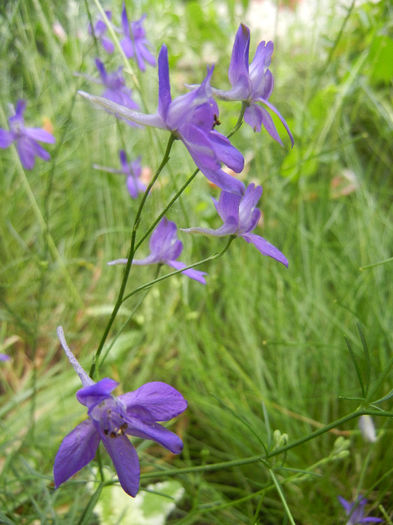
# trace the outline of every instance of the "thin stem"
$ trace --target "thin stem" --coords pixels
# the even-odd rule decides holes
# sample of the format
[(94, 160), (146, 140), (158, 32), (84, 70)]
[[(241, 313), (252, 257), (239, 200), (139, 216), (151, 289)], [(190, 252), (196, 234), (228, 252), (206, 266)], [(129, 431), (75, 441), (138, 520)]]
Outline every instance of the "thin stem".
[(169, 470), (165, 470), (143, 474), (140, 477), (144, 479), (169, 476), (173, 476), (191, 473), (199, 472), (220, 470), (254, 463), (274, 457), (311, 440), (329, 431), (334, 428), (363, 415), (380, 416), (393, 418), (393, 412), (381, 412), (374, 410), (368, 410), (358, 410), (338, 419), (318, 430), (308, 435), (276, 449), (267, 454), (261, 454), (240, 459), (193, 467)]
[(167, 279), (173, 276), (200, 265), (206, 262), (211, 261), (217, 259), (223, 255), (228, 249), (231, 243), (236, 236), (230, 236), (226, 245), (222, 251), (199, 261), (183, 268), (162, 276), (140, 286), (136, 288), (131, 292), (123, 298), (122, 302), (124, 302), (137, 293), (143, 290), (152, 286), (157, 283)]
[(285, 497), (282, 490), (281, 486), (276, 477), (273, 470), (269, 468), (269, 473), (272, 478), (274, 484), (282, 502), (283, 506), (288, 518), (291, 525), (296, 525), (295, 521), (289, 508)]
[(142, 212), (146, 201), (151, 189), (154, 185), (164, 167), (168, 161), (171, 148), (175, 139), (175, 137), (172, 133), (169, 138), (164, 156), (153, 178), (149, 184), (144, 194), (139, 206), (133, 223), (130, 247), (121, 285), (115, 305), (110, 318), (108, 322), (96, 353), (93, 359), (92, 365), (90, 369), (90, 375), (93, 379), (95, 373), (97, 360), (99, 359), (101, 353), (107, 337), (115, 319), (118, 311), (121, 305), (131, 268), (135, 252), (137, 248), (135, 245), (136, 235), (139, 225)]
[(228, 139), (238, 131), (242, 125), (243, 121), (244, 113), (248, 106), (248, 103), (243, 101), (242, 104), (239, 116), (237, 122), (234, 127), (233, 129), (227, 136)]

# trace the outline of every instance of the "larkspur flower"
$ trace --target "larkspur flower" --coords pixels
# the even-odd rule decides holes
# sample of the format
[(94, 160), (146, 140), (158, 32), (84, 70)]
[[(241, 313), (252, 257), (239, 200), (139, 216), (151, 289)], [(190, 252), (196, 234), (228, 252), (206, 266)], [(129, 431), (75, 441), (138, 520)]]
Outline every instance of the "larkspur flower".
[(222, 191), (218, 202), (213, 199), (217, 211), (224, 223), (220, 228), (216, 229), (197, 227), (182, 229), (182, 231), (192, 233), (200, 233), (215, 236), (221, 236), (234, 235), (243, 238), (246, 242), (251, 243), (264, 255), (271, 257), (275, 259), (284, 265), (288, 267), (288, 262), (285, 256), (274, 246), (263, 238), (250, 232), (256, 227), (262, 212), (256, 206), (262, 194), (262, 187), (251, 184), (246, 188), (243, 196), (236, 195), (228, 192)]
[(293, 145), (293, 137), (285, 120), (276, 108), (268, 101), (273, 89), (274, 82), (272, 73), (268, 68), (270, 64), (274, 47), (273, 42), (260, 41), (253, 60), (249, 66), (249, 56), (250, 34), (249, 28), (241, 23), (236, 34), (228, 75), (232, 88), (228, 91), (211, 88), (214, 95), (223, 100), (234, 100), (243, 101), (247, 106), (244, 115), (244, 120), (256, 131), (260, 131), (262, 124), (274, 140), (282, 144), (281, 139), (270, 115), (266, 109), (256, 103), (261, 103), (278, 116), (285, 128)]
[(106, 88), (102, 94), (103, 97), (116, 103), (131, 109), (138, 109), (139, 105), (132, 99), (132, 90), (126, 87), (124, 78), (122, 74), (122, 67), (120, 67), (115, 71), (111, 73), (108, 73), (103, 63), (96, 57), (95, 62), (101, 78), (101, 84)]
[(226, 137), (213, 129), (218, 117), (218, 108), (216, 102), (208, 93), (209, 89), (209, 82), (214, 68), (211, 68), (201, 85), (192, 91), (173, 100), (171, 96), (167, 48), (164, 44), (160, 51), (158, 61), (159, 88), (158, 107), (156, 114), (146, 114), (130, 110), (102, 98), (93, 96), (84, 92), (78, 92), (93, 103), (105, 109), (118, 117), (127, 119), (141, 125), (155, 127), (168, 130), (183, 142), (200, 171), (212, 182), (224, 190), (239, 194), (244, 193), (244, 184), (223, 171), (221, 167), (221, 161), (236, 173), (242, 171), (244, 164), (243, 156), (230, 142)]
[(119, 155), (120, 157), (121, 169), (114, 169), (106, 167), (95, 165), (93, 166), (97, 169), (111, 173), (120, 174), (126, 175), (126, 183), (127, 189), (129, 193), (132, 198), (137, 198), (139, 193), (143, 193), (146, 189), (146, 187), (139, 179), (142, 173), (141, 158), (140, 156), (132, 162), (128, 163), (126, 153), (124, 150), (120, 150)]
[(141, 72), (146, 70), (145, 62), (154, 67), (156, 63), (155, 57), (151, 53), (147, 47), (151, 45), (146, 38), (146, 34), (142, 24), (146, 16), (144, 14), (138, 21), (129, 22), (126, 9), (124, 2), (121, 16), (123, 33), (124, 37), (121, 39), (120, 43), (127, 58), (134, 58)]
[(11, 359), (9, 355), (1, 353), (0, 354), (0, 361), (9, 361)]
[(156, 422), (159, 421), (168, 421), (183, 412), (187, 407), (187, 402), (179, 392), (171, 386), (162, 382), (149, 382), (135, 390), (115, 397), (111, 393), (119, 383), (109, 378), (94, 382), (83, 369), (67, 345), (62, 328), (58, 327), (57, 332), (62, 346), (71, 364), (81, 380), (83, 386), (76, 394), (77, 400), (88, 408), (88, 419), (77, 425), (63, 440), (57, 453), (54, 464), (54, 473), (55, 489), (94, 459), (100, 440), (109, 454), (115, 467), (121, 485), (125, 492), (134, 498), (139, 488), (140, 467), (136, 451), (126, 435), (130, 435), (155, 441), (175, 454), (180, 453), (184, 445), (178, 436)]
[(352, 503), (339, 496), (339, 501), (344, 508), (346, 515), (350, 518), (345, 525), (356, 525), (364, 523), (372, 523), (382, 522), (383, 520), (379, 518), (373, 517), (364, 517), (364, 508), (368, 500), (359, 496), (356, 502)]
[(10, 131), (0, 128), (0, 148), (8, 148), (14, 141), (22, 164), (25, 169), (29, 170), (33, 168), (35, 163), (35, 156), (39, 156), (46, 161), (50, 160), (50, 155), (37, 141), (48, 143), (55, 143), (55, 139), (53, 135), (41, 128), (28, 128), (24, 126), (24, 119), (23, 115), (26, 107), (26, 103), (22, 98), (17, 102), (15, 114), (8, 119), (10, 128)]
[[(184, 246), (181, 241), (177, 239), (177, 227), (175, 223), (168, 220), (164, 216), (153, 232), (149, 241), (150, 253), (145, 259), (134, 259), (133, 264), (138, 265), (165, 264), (179, 270), (187, 266), (184, 263), (176, 260), (180, 255)], [(205, 285), (206, 283), (204, 276), (207, 272), (198, 271), (192, 268), (181, 272), (189, 277)], [(118, 259), (113, 261), (108, 262), (108, 265), (126, 264), (128, 259)]]
[[(112, 42), (105, 34), (107, 30), (107, 24), (103, 20), (99, 19), (95, 24), (93, 28), (90, 24), (88, 30), (90, 35), (94, 34), (96, 38), (100, 40), (103, 47), (109, 54), (113, 53), (114, 49), (114, 45)], [(111, 11), (105, 11), (106, 17), (111, 21), (112, 15)]]

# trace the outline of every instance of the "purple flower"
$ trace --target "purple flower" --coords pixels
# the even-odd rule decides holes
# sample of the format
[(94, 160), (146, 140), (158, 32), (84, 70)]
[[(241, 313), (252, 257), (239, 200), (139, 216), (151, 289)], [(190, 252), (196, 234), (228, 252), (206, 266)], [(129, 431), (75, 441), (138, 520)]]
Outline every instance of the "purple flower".
[(8, 361), (12, 358), (10, 356), (6, 354), (0, 353), (0, 361)]
[[(139, 260), (133, 260), (133, 264), (137, 265), (166, 264), (178, 270), (184, 268), (186, 264), (176, 260), (180, 255), (184, 246), (181, 241), (176, 238), (177, 227), (175, 223), (170, 221), (164, 217), (156, 227), (151, 236), (149, 244), (150, 250), (150, 255), (143, 259)], [(182, 272), (189, 277), (203, 284), (207, 284), (204, 277), (205, 273), (194, 269), (189, 269)], [(120, 259), (108, 262), (108, 265), (126, 264), (128, 259)]]
[(237, 149), (233, 147), (227, 138), (213, 129), (218, 117), (218, 107), (213, 98), (208, 95), (210, 78), (214, 68), (210, 69), (202, 84), (192, 91), (173, 100), (171, 96), (167, 49), (164, 44), (160, 51), (158, 62), (159, 85), (158, 110), (155, 114), (147, 114), (136, 112), (81, 91), (79, 93), (92, 102), (114, 114), (118, 117), (127, 119), (141, 125), (167, 129), (183, 142), (197, 166), (209, 180), (224, 190), (242, 195), (244, 191), (244, 183), (225, 173), (221, 168), (221, 161), (235, 172), (239, 172), (243, 169), (244, 163), (243, 157)]
[[(107, 29), (107, 25), (103, 20), (99, 19), (94, 26), (94, 29), (90, 24), (88, 30), (90, 35), (94, 33), (96, 38), (100, 40), (102, 45), (107, 52), (111, 54), (114, 50), (114, 45), (111, 40), (108, 39), (105, 35)], [(112, 15), (111, 11), (104, 11), (108, 19), (111, 20)]]
[(39, 128), (26, 128), (24, 125), (24, 119), (23, 114), (27, 103), (21, 99), (17, 101), (15, 115), (9, 118), (10, 131), (0, 128), (0, 148), (7, 148), (15, 141), (17, 149), (22, 164), (24, 168), (29, 170), (33, 168), (35, 163), (35, 156), (39, 156), (46, 161), (50, 159), (50, 155), (37, 141), (49, 143), (55, 143), (55, 137), (43, 129)]
[(144, 14), (139, 20), (131, 22), (131, 28), (128, 18), (125, 5), (123, 2), (122, 19), (122, 25), (124, 37), (120, 43), (125, 54), (129, 58), (135, 59), (140, 70), (145, 72), (145, 62), (154, 67), (156, 65), (156, 61), (154, 57), (147, 48), (151, 45), (146, 38), (145, 31), (142, 24), (146, 16)]
[(138, 194), (144, 192), (146, 189), (146, 187), (139, 179), (142, 173), (141, 160), (140, 156), (134, 161), (128, 164), (126, 154), (124, 150), (120, 150), (119, 154), (120, 154), (121, 169), (115, 169), (94, 165), (95, 168), (111, 173), (122, 174), (126, 175), (126, 183), (127, 189), (129, 193), (132, 198), (137, 198)]
[(267, 110), (255, 102), (260, 102), (276, 114), (284, 125), (293, 146), (294, 142), (293, 137), (285, 120), (278, 111), (268, 100), (272, 92), (274, 83), (273, 76), (268, 68), (270, 64), (274, 46), (272, 41), (267, 42), (263, 41), (259, 43), (253, 60), (249, 66), (250, 31), (247, 26), (241, 24), (237, 32), (231, 58), (228, 74), (232, 89), (227, 91), (211, 88), (214, 95), (223, 100), (237, 100), (245, 102), (247, 106), (244, 115), (244, 120), (256, 131), (260, 131), (262, 124), (270, 135), (282, 145), (281, 140), (272, 119)]
[(212, 229), (196, 227), (187, 229), (182, 229), (182, 231), (193, 233), (201, 233), (216, 236), (222, 236), (233, 235), (241, 237), (249, 243), (251, 243), (264, 255), (271, 257), (275, 259), (284, 265), (288, 267), (288, 262), (286, 258), (278, 249), (263, 238), (250, 232), (256, 227), (261, 214), (260, 210), (256, 208), (257, 203), (262, 195), (262, 187), (251, 184), (246, 188), (243, 196), (236, 195), (228, 192), (222, 191), (218, 202), (213, 199), (218, 213), (225, 223), (218, 229)]
[(373, 517), (364, 517), (364, 508), (368, 500), (359, 496), (355, 503), (351, 503), (344, 499), (343, 497), (339, 496), (338, 498), (346, 513), (349, 518), (346, 525), (355, 525), (365, 523), (372, 523), (382, 522), (383, 520), (379, 518)]
[(102, 95), (105, 98), (123, 106), (125, 106), (131, 109), (138, 109), (139, 107), (137, 103), (132, 100), (132, 91), (125, 86), (125, 81), (122, 72), (122, 67), (120, 67), (115, 71), (111, 73), (107, 72), (103, 63), (96, 57), (95, 62), (101, 78), (101, 84), (106, 88)]
[(125, 492), (134, 498), (139, 488), (140, 467), (136, 451), (126, 435), (130, 435), (155, 441), (176, 454), (180, 453), (183, 447), (182, 441), (178, 436), (156, 422), (167, 421), (183, 412), (187, 407), (187, 402), (179, 392), (169, 385), (161, 382), (150, 382), (131, 392), (115, 397), (111, 393), (119, 383), (109, 378), (105, 378), (95, 383), (82, 368), (66, 344), (62, 327), (58, 327), (57, 332), (63, 348), (71, 364), (81, 380), (83, 387), (76, 394), (77, 400), (88, 408), (88, 419), (76, 426), (63, 440), (57, 453), (54, 464), (55, 489), (94, 459), (100, 441), (102, 441), (116, 469), (120, 483)]

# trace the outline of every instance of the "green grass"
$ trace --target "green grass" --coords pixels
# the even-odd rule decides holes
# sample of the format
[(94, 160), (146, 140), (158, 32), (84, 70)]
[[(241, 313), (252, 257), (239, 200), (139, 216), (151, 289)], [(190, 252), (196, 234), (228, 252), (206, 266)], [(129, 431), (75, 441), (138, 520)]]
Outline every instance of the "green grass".
[[(193, 473), (191, 468), (256, 456), (287, 442), (299, 439), (356, 409), (359, 402), (341, 398), (362, 396), (357, 374), (344, 339), (349, 341), (363, 378), (370, 374), (371, 388), (386, 373), (372, 400), (380, 398), (393, 388), (388, 367), (392, 354), (392, 181), (391, 177), (393, 120), (390, 71), (381, 66), (392, 39), (391, 6), (381, 1), (328, 17), (324, 34), (315, 33), (312, 44), (280, 39), (271, 66), (277, 82), (271, 100), (289, 121), (297, 144), (290, 154), (272, 141), (265, 131), (256, 135), (244, 126), (232, 141), (249, 159), (247, 179), (262, 182), (264, 223), (257, 232), (279, 247), (290, 260), (289, 270), (262, 255), (241, 239), (234, 240), (224, 257), (202, 267), (209, 275), (206, 288), (180, 275), (153, 287), (131, 319), (130, 315), (142, 296), (127, 301), (107, 343), (123, 328), (100, 370), (100, 377), (114, 377), (126, 392), (154, 379), (170, 383), (185, 395), (190, 408), (170, 426), (184, 439), (184, 454), (174, 457), (153, 444), (136, 441), (143, 471), (142, 487), (153, 480), (146, 475), (164, 469), (190, 469), (185, 473), (173, 473), (186, 492), (168, 521), (177, 524), (290, 524), (289, 512), (297, 525), (346, 523), (337, 495), (353, 501), (359, 492), (369, 499), (368, 513), (392, 520), (392, 419), (374, 417), (379, 441), (364, 442), (355, 419), (268, 461)], [(44, 115), (52, 121), (57, 142), (51, 149), (52, 163), (38, 160), (33, 171), (24, 173), (14, 148), (0, 151), (0, 240), (0, 349), (12, 355), (12, 363), (1, 364), (0, 523), (80, 523), (91, 494), (92, 467), (87, 467), (57, 490), (53, 491), (52, 462), (63, 436), (86, 416), (74, 396), (80, 383), (59, 348), (55, 328), (62, 323), (70, 346), (88, 369), (120, 287), (121, 269), (106, 267), (106, 261), (126, 255), (136, 204), (130, 201), (121, 178), (92, 169), (93, 163), (118, 167), (118, 150), (124, 144), (130, 159), (141, 153), (143, 164), (155, 172), (168, 138), (164, 132), (133, 129), (94, 108), (75, 94), (78, 89), (99, 92), (75, 71), (94, 75), (95, 45), (86, 35), (88, 16), (85, 2), (54, 5), (50, 2), (31, 0), (5, 3), (0, 9), (1, 68), (2, 72), (0, 126), (7, 127), (7, 103), (23, 97), (27, 99), (26, 124), (40, 127)], [(147, 11), (146, 30), (156, 52), (164, 40), (169, 47), (172, 93), (181, 94), (183, 83), (199, 82), (206, 69), (199, 49), (208, 42), (218, 57), (214, 82), (227, 85), (226, 72), (238, 20), (231, 1), (227, 13), (218, 15), (214, 3), (181, 2), (144, 0), (128, 8), (133, 19)], [(209, 195), (218, 196), (200, 174), (167, 216), (182, 227), (219, 224)], [(141, 226), (142, 233), (194, 168), (181, 143), (176, 143), (170, 162), (147, 203)], [(226, 240), (182, 235), (185, 262), (197, 261), (223, 248)], [(156, 108), (156, 71), (151, 68), (143, 75), (137, 73), (143, 98), (151, 112)], [(154, 269), (137, 267), (131, 271), (129, 290), (152, 279)], [(236, 123), (238, 105), (220, 105), (223, 133)], [(68, 38), (64, 43), (51, 30), (58, 19)], [(122, 62), (119, 52), (105, 62), (112, 70)], [(368, 344), (370, 365), (363, 353), (359, 327)], [(87, 2), (93, 19), (97, 17), (95, 2)], [(90, 514), (85, 523), (99, 523), (98, 515)], [(365, 265), (388, 260), (385, 264), (362, 270)], [(392, 411), (391, 398), (379, 407)], [(119, 16), (121, 5), (114, 2), (111, 9)], [(278, 482), (285, 499), (286, 511), (277, 490)]]

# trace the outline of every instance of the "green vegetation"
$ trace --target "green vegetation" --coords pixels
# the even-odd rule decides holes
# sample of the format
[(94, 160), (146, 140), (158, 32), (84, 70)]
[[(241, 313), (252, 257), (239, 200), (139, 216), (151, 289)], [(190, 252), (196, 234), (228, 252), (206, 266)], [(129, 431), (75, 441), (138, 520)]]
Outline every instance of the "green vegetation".
[[(278, 38), (271, 68), (276, 80), (272, 101), (288, 121), (296, 141), (292, 152), (278, 122), (286, 148), (279, 147), (266, 132), (255, 134), (244, 125), (232, 140), (247, 158), (246, 179), (263, 184), (262, 210), (265, 217), (257, 232), (281, 249), (290, 261), (288, 270), (241, 240), (235, 240), (223, 257), (198, 268), (208, 272), (206, 288), (180, 275), (164, 281), (124, 303), (103, 352), (111, 348), (97, 375), (117, 379), (125, 392), (149, 381), (165, 381), (177, 388), (189, 402), (189, 409), (170, 426), (185, 441), (182, 456), (173, 456), (151, 442), (134, 440), (142, 466), (142, 486), (167, 479), (159, 471), (167, 470), (185, 491), (166, 523), (195, 524), (331, 525), (346, 522), (338, 494), (353, 502), (360, 493), (368, 499), (367, 513), (393, 523), (392, 418), (373, 416), (378, 438), (373, 444), (362, 437), (356, 417), (271, 459), (208, 470), (197, 467), (258, 456), (300, 439), (386, 395), (392, 389), (393, 265), (393, 104), (393, 8), (384, 0), (325, 13), (325, 24), (299, 39), (292, 25), (286, 36)], [(93, 164), (118, 167), (118, 150), (123, 147), (131, 160), (141, 154), (143, 165), (153, 174), (160, 162), (168, 137), (165, 132), (132, 128), (93, 107), (75, 93), (80, 89), (100, 94), (95, 85), (76, 73), (95, 75), (94, 57), (99, 53), (109, 70), (124, 63), (118, 51), (108, 56), (87, 33), (88, 22), (99, 17), (95, 2), (20, 0), (0, 4), (1, 78), (0, 127), (7, 128), (8, 102), (27, 99), (26, 124), (39, 127), (47, 117), (57, 140), (49, 164), (39, 159), (33, 171), (24, 171), (14, 147), (0, 151), (0, 352), (8, 353), (13, 361), (0, 364), (0, 524), (99, 524), (99, 512), (93, 509), (96, 467), (90, 465), (54, 492), (52, 472), (53, 461), (62, 438), (86, 415), (74, 398), (80, 383), (63, 355), (56, 337), (56, 326), (63, 325), (70, 346), (88, 370), (120, 287), (122, 269), (105, 265), (111, 258), (126, 257), (136, 203), (128, 197), (123, 178), (94, 169)], [(163, 41), (168, 45), (173, 93), (184, 93), (183, 85), (201, 82), (210, 56), (216, 63), (214, 85), (228, 86), (227, 73), (234, 33), (253, 2), (183, 2), (172, 0), (144, 0), (126, 3), (133, 20), (147, 12), (146, 29), (156, 54)], [(148, 200), (140, 228), (142, 234), (195, 168), (181, 143), (175, 143), (170, 162)], [(199, 175), (167, 215), (182, 227), (220, 225), (210, 198), (219, 194)], [(129, 62), (138, 84), (125, 74), (136, 98), (151, 111), (156, 109), (157, 71), (150, 67), (143, 75)], [(227, 240), (182, 235), (187, 262), (197, 261), (223, 249)], [(220, 104), (221, 132), (228, 133), (235, 125), (241, 103)], [(127, 287), (130, 291), (154, 278), (153, 267), (134, 267)], [(393, 413), (392, 398), (379, 402), (378, 408)], [(264, 36), (252, 29), (252, 51)], [(108, 456), (101, 453), (110, 479), (114, 472)], [(104, 4), (120, 17), (121, 3)], [(291, 12), (280, 8), (277, 20)]]

